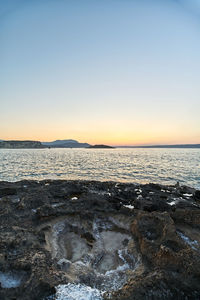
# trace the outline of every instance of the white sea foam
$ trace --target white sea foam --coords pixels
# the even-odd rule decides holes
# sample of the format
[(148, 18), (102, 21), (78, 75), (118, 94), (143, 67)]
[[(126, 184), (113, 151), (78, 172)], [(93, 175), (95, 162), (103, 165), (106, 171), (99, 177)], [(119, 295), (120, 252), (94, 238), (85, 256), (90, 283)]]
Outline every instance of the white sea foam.
[[(75, 284), (69, 283), (65, 285), (58, 285), (56, 288), (56, 294), (54, 299), (57, 300), (103, 300), (102, 296), (102, 292), (101, 292), (97, 289), (81, 284)], [(50, 297), (47, 299), (51, 299)]]
[(133, 208), (134, 210), (134, 206), (132, 205), (123, 205), (123, 206), (132, 210)]
[(175, 201), (170, 201), (172, 202), (168, 202), (168, 206), (169, 205), (171, 206), (176, 205), (177, 202)]
[(136, 194), (139, 195), (143, 192), (142, 191), (141, 189), (135, 189)]
[(174, 198), (171, 202), (167, 202), (167, 204), (172, 206), (177, 204), (181, 201), (179, 200), (182, 200), (181, 196), (180, 198)]
[(184, 195), (183, 193), (183, 196), (188, 197), (192, 197), (194, 195), (192, 194), (185, 193)]

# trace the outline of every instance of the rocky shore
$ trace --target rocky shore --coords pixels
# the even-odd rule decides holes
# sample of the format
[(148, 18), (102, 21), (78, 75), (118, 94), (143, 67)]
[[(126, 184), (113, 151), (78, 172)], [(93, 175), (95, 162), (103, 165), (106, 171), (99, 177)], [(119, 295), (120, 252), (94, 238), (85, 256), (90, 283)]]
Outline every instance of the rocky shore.
[(56, 299), (60, 300), (85, 299), (92, 300), (109, 299), (113, 300), (174, 299), (200, 299), (200, 191), (184, 186), (166, 186), (155, 184), (140, 185), (124, 183), (85, 181), (44, 180), (40, 181), (0, 182), (0, 300), (47, 300)]
[(13, 140), (9, 141), (0, 141), (0, 150), (1, 148), (6, 149), (38, 149), (45, 148), (48, 146), (41, 145), (43, 144), (39, 141), (18, 141)]

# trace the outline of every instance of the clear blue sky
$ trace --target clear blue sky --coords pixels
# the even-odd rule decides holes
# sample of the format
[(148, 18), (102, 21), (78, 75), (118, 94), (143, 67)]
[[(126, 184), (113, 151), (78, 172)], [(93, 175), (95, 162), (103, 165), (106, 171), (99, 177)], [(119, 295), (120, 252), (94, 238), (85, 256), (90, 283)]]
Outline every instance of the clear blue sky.
[(135, 144), (176, 143), (200, 143), (200, 0), (68, 0), (0, 0), (0, 139), (24, 139), (49, 140), (71, 138), (84, 142), (134, 145)]

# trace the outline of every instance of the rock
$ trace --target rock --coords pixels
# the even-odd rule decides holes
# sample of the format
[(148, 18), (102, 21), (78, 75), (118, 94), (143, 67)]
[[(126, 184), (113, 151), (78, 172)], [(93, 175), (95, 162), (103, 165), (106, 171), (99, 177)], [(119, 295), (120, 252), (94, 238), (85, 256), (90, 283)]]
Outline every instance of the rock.
[(198, 202), (200, 202), (200, 190), (196, 190), (194, 196), (195, 200)]
[[(98, 299), (124, 300), (163, 299), (200, 299), (200, 218), (199, 191), (179, 184), (175, 186), (165, 186), (157, 184), (151, 184), (139, 185), (128, 183), (85, 181), (44, 180), (42, 181), (0, 182), (0, 284), (0, 299), (5, 300), (15, 299), (20, 300), (51, 300), (62, 293), (75, 292), (80, 296), (80, 291), (89, 291), (93, 295), (98, 295)], [(102, 295), (101, 290), (107, 292)], [(10, 287), (5, 280), (11, 283)]]
[(16, 193), (16, 189), (15, 188), (7, 187), (4, 187), (0, 188), (0, 197), (2, 197), (10, 195), (15, 195)]
[[(165, 266), (165, 269), (169, 268), (171, 263), (174, 266), (175, 255), (173, 258), (173, 254), (177, 252), (179, 248), (183, 248), (177, 240), (179, 239), (176, 233), (176, 229), (173, 221), (169, 214), (165, 212), (163, 213), (149, 213), (141, 212), (137, 216), (132, 225), (131, 229), (135, 237), (138, 241), (139, 246), (143, 257), (147, 260), (149, 264), (153, 264), (156, 266)], [(171, 255), (170, 259), (167, 258)]]

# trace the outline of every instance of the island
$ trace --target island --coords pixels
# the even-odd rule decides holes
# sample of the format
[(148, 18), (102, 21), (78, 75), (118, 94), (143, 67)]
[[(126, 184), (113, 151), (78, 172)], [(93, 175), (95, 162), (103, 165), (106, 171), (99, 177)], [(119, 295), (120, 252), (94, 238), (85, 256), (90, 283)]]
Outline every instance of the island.
[(93, 149), (114, 149), (115, 147), (107, 145), (99, 144), (95, 145), (91, 145), (88, 147), (86, 148)]

